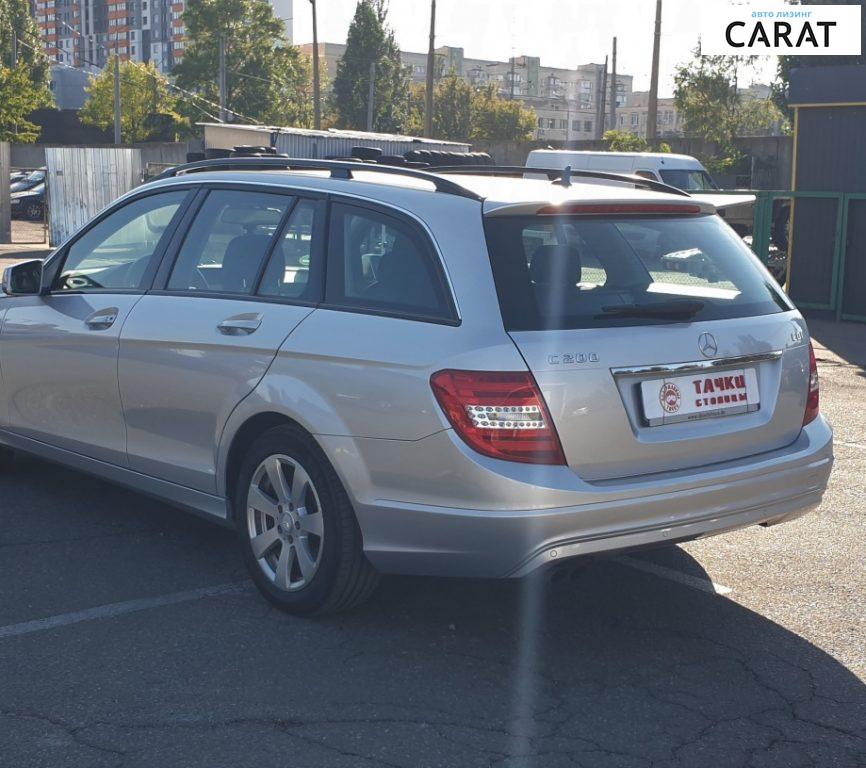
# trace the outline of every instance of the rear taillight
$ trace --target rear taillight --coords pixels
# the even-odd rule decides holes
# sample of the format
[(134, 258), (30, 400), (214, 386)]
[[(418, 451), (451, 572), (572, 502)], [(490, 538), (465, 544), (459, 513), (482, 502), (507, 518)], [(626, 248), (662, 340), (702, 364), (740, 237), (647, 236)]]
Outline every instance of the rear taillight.
[(818, 417), (820, 410), (819, 379), (816, 358), (812, 344), (810, 341), (809, 349), (810, 365), (807, 398), (803, 424), (804, 426), (812, 422)]
[(432, 389), (446, 416), (458, 434), (471, 448), (484, 455), (504, 460), (535, 464), (564, 465), (565, 460), (559, 439), (540, 391), (531, 372), (483, 372), (444, 370), (431, 376)]

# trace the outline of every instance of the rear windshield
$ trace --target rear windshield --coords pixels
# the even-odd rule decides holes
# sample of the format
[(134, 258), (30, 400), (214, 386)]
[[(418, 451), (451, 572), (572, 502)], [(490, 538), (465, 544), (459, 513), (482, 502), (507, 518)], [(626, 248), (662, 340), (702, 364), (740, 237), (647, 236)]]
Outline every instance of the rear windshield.
[(488, 217), (484, 225), (501, 310), (507, 330), (552, 330), (643, 325), (670, 322), (699, 321), (773, 314), (792, 308), (746, 246), (717, 216), (674, 217), (516, 216)]

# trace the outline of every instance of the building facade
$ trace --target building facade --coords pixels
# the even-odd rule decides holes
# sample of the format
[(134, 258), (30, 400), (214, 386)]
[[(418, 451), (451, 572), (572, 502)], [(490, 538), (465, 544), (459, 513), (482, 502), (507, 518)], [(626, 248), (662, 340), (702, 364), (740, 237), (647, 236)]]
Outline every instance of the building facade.
[[(110, 55), (116, 53), (122, 60), (151, 61), (162, 73), (168, 73), (183, 59), (187, 38), (183, 18), (185, 0), (31, 0), (32, 11), (37, 22), (45, 51), (51, 61), (57, 64), (90, 70), (104, 68)], [(290, 43), (292, 32), (293, 0), (271, 0), (277, 16), (284, 21)]]
[[(641, 137), (647, 137), (647, 121), (649, 102), (649, 91), (632, 92), (628, 98), (617, 110), (617, 129), (625, 131)], [(657, 134), (659, 138), (685, 136), (685, 126), (676, 109), (674, 98), (659, 98), (657, 110)], [(743, 101), (766, 100), (771, 97), (772, 89), (768, 84), (754, 83), (747, 87), (738, 89), (739, 96)], [(769, 135), (778, 135), (782, 129), (780, 124), (772, 130), (768, 130)]]
[[(609, 107), (605, 107), (604, 124), (600, 125), (604, 64), (585, 64), (572, 69), (553, 68), (542, 65), (539, 57), (520, 56), (504, 61), (468, 58), (461, 47), (442, 46), (436, 50), (436, 77), (453, 73), (476, 86), (494, 85), (501, 97), (518, 99), (535, 110), (538, 117), (535, 138), (564, 141), (597, 138), (607, 126)], [(320, 61), (330, 81), (335, 75), (338, 62), (345, 52), (345, 44), (319, 43)], [(414, 83), (425, 83), (427, 75), (427, 53), (402, 51), (402, 62), (409, 68)], [(627, 103), (632, 91), (632, 75), (617, 75), (617, 105)], [(312, 55), (312, 44), (300, 45), (302, 52)], [(609, 105), (609, 87), (604, 100)]]

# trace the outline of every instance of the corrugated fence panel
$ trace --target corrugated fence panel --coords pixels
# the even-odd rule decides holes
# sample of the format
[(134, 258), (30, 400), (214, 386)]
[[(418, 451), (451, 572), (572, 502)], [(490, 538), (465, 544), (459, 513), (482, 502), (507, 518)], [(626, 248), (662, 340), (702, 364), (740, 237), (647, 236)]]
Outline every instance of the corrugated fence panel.
[[(349, 157), (353, 146), (379, 147), (384, 154), (399, 155), (414, 149), (425, 149), (437, 151), (469, 151), (470, 144), (455, 142), (442, 142), (405, 136), (348, 131), (314, 131), (306, 129), (273, 129), (276, 134), (276, 150), (291, 157), (304, 158), (323, 158), (327, 156)], [(252, 126), (204, 124), (204, 142), (206, 148), (231, 149), (240, 145), (270, 146), (272, 129), (259, 126)]]
[(292, 157), (317, 157), (336, 156), (349, 157), (353, 146), (379, 147), (385, 155), (400, 155), (412, 149), (425, 149), (437, 151), (468, 151), (469, 144), (456, 145), (452, 143), (420, 142), (393, 140), (375, 138), (315, 137), (292, 134), (278, 134), (276, 150)]
[(141, 183), (141, 159), (140, 150), (132, 148), (60, 148), (46, 148), (46, 161), (48, 177), (48, 201), (50, 241), (52, 245), (59, 245), (112, 202)]

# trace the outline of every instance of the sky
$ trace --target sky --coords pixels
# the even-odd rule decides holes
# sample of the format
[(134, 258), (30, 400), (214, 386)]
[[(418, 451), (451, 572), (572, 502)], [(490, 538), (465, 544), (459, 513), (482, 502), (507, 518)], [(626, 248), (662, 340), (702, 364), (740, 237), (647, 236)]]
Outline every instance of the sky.
[[(436, 45), (462, 46), (466, 57), (505, 60), (512, 55), (540, 55), (542, 65), (569, 68), (588, 62), (603, 63), (614, 35), (618, 36), (618, 72), (634, 75), (634, 90), (649, 90), (655, 8), (655, 0), (437, 0)], [(698, 39), (700, 0), (664, 0), (659, 93), (663, 97), (673, 95), (673, 73), (676, 65), (689, 59)], [(426, 52), (429, 29), (429, 0), (389, 0), (389, 20), (402, 50)], [(344, 42), (357, 0), (317, 0), (319, 36), (320, 42)], [(311, 5), (308, 0), (294, 0), (294, 43), (300, 44), (312, 41)], [(756, 68), (740, 73), (740, 83), (770, 82), (775, 72), (776, 57), (760, 57)], [(719, 0), (704, 0), (718, 6)]]

